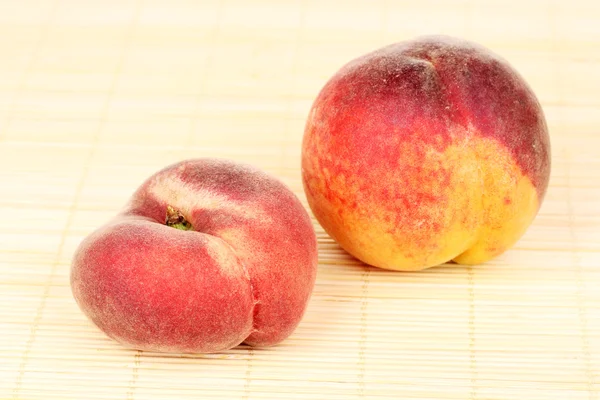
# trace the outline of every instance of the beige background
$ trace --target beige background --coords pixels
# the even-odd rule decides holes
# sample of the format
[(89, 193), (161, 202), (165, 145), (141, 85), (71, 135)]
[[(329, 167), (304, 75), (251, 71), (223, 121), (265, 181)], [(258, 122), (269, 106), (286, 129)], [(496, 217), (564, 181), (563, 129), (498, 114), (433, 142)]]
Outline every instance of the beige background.
[[(426, 1), (124, 0), (0, 0), (0, 399), (172, 399), (176, 398), (271, 399), (309, 398), (314, 399), (600, 399), (600, 7), (596, 1)], [(157, 355), (124, 349), (91, 326), (73, 302), (68, 284), (70, 256), (82, 238), (117, 212), (142, 179), (169, 163), (190, 157), (217, 156), (252, 163), (282, 178), (305, 204), (299, 173), (299, 149), (307, 110), (322, 85), (344, 62), (382, 45), (428, 33), (446, 33), (478, 41), (504, 56), (520, 71), (538, 95), (546, 113), (553, 145), (553, 171), (547, 198), (533, 226), (512, 250), (490, 263), (472, 268), (450, 266), (421, 273), (395, 273), (367, 268), (344, 253), (315, 223), (319, 239), (320, 259), (318, 281), (305, 318), (293, 336), (278, 347), (262, 351), (241, 347), (219, 355)]]

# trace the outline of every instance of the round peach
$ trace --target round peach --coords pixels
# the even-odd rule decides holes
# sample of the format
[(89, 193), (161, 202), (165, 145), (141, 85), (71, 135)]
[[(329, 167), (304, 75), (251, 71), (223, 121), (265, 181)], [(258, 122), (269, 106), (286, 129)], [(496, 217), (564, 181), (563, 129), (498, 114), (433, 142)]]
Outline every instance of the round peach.
[(550, 170), (550, 144), (543, 112), (534, 94), (522, 78), (506, 61), (480, 45), (444, 36), (433, 36), (390, 45), (349, 62), (329, 80), (314, 102), (307, 121), (302, 148), (303, 183), (310, 207), (325, 230), (347, 251), (364, 262), (382, 268), (398, 270), (419, 270), (452, 260), (465, 264), (483, 263), (504, 252), (522, 236), (536, 215), (546, 192)]

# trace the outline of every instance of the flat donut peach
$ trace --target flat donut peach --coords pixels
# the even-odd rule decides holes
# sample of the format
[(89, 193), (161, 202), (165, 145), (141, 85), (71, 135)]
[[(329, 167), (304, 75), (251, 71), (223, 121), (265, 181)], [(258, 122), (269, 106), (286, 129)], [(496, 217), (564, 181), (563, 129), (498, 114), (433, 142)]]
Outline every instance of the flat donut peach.
[(165, 352), (208, 353), (229, 349), (243, 342), (258, 347), (275, 345), (289, 336), (301, 320), (314, 285), (317, 267), (317, 250), (315, 234), (307, 212), (292, 192), (280, 181), (255, 168), (220, 159), (196, 159), (174, 164), (156, 173), (140, 186), (123, 211), (107, 224), (91, 234), (81, 243), (74, 256), (71, 272), (71, 287), (77, 303), (94, 324), (110, 337), (131, 348)]

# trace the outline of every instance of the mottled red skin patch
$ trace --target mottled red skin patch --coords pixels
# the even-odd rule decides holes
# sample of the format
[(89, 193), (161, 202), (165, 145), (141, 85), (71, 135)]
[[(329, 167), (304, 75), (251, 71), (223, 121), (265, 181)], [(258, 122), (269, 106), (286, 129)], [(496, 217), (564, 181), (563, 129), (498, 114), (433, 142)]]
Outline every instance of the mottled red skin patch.
[[(302, 318), (315, 281), (317, 264), (316, 239), (309, 216), (299, 201), (283, 183), (256, 169), (224, 160), (202, 159), (185, 161), (168, 167), (152, 176), (136, 191), (126, 209), (111, 223), (85, 240), (75, 256), (72, 272), (73, 291), (81, 307), (99, 327), (112, 337), (136, 348), (163, 351), (186, 352), (213, 352), (228, 349), (243, 341), (254, 346), (269, 346), (279, 343), (291, 334)], [(216, 240), (228, 247), (235, 262), (231, 274), (224, 273), (218, 260), (212, 259), (205, 249), (204, 238)], [(157, 194), (154, 188), (166, 179), (183, 184), (186, 190), (197, 194), (200, 203), (190, 203), (164, 193)], [(179, 208), (193, 227), (193, 231), (179, 231), (164, 224), (167, 206)], [(202, 201), (215, 193), (222, 205)], [(119, 311), (111, 307), (113, 297), (121, 305)]]
[[(471, 123), (480, 135), (496, 139), (512, 152), (515, 161), (537, 189), (540, 202), (544, 197), (550, 175), (550, 144), (543, 112), (535, 95), (518, 73), (503, 59), (486, 49), (473, 43), (443, 36), (432, 36), (416, 40), (394, 44), (360, 57), (343, 67), (324, 87), (315, 102), (319, 106), (314, 120), (328, 120), (329, 125), (312, 127), (329, 146), (338, 148), (340, 157), (368, 159), (388, 160), (390, 169), (396, 167), (396, 160), (402, 157), (397, 146), (388, 144), (390, 140), (417, 142), (433, 145), (440, 151), (453, 142), (448, 130), (451, 123), (467, 128)], [(370, 163), (357, 162), (356, 174), (363, 174)], [(336, 173), (338, 165), (335, 161), (322, 167), (331, 167)]]
[[(441, 90), (440, 83), (437, 79), (431, 79), (431, 96), (421, 96), (423, 73), (435, 78), (428, 62), (403, 59), (391, 61), (383, 59), (376, 68), (365, 71), (365, 65), (355, 69), (350, 65), (334, 76), (323, 89), (315, 102), (319, 108), (313, 109), (315, 121), (329, 121), (326, 125), (318, 123), (311, 127), (311, 134), (305, 136), (304, 149), (317, 146), (313, 139), (326, 144), (328, 149), (335, 149), (335, 157), (330, 159), (320, 158), (318, 168), (329, 170), (332, 176), (346, 176), (349, 181), (354, 175), (364, 177), (359, 191), (377, 196), (383, 207), (398, 199), (409, 213), (423, 202), (428, 193), (415, 191), (409, 194), (388, 189), (384, 186), (373, 188), (374, 180), (380, 178), (379, 171), (384, 170), (392, 171), (399, 168), (399, 161), (403, 159), (402, 148), (396, 144), (404, 140), (421, 141), (435, 146), (442, 150), (448, 145), (450, 139), (447, 134), (448, 116), (437, 111), (447, 106), (446, 100), (434, 94)], [(363, 204), (353, 201), (348, 205), (347, 193), (340, 193), (328, 188), (322, 193), (332, 202), (336, 201), (351, 209), (361, 208), (361, 212), (368, 213)], [(414, 171), (406, 171), (405, 178), (421, 173), (422, 163), (401, 166)], [(402, 215), (396, 214), (395, 226), (403, 226)], [(352, 168), (339, 162), (343, 160), (351, 160)], [(373, 169), (372, 160), (378, 160), (377, 170)], [(425, 104), (413, 100), (417, 99), (425, 99)], [(312, 190), (311, 185), (305, 185), (308, 192)], [(303, 158), (303, 163), (315, 161)], [(320, 212), (313, 210), (318, 217)], [(414, 151), (423, 151), (417, 147)]]

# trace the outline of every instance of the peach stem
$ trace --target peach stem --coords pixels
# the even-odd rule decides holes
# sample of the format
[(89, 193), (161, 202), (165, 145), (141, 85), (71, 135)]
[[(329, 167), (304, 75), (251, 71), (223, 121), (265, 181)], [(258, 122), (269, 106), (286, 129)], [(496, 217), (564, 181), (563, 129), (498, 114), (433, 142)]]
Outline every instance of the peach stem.
[(168, 226), (181, 230), (191, 230), (192, 226), (190, 222), (188, 222), (180, 211), (169, 205), (167, 207), (167, 211), (165, 223)]

